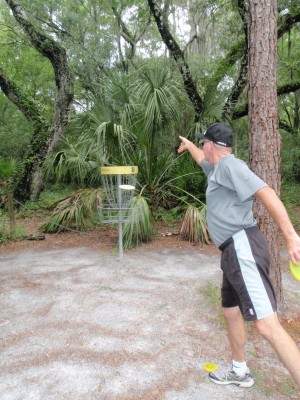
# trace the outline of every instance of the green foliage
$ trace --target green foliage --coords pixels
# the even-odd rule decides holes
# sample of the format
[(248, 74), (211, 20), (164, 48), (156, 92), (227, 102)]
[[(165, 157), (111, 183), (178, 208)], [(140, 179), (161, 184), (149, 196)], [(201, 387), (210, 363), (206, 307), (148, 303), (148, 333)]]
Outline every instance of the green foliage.
[(123, 244), (124, 248), (132, 248), (143, 242), (147, 242), (151, 240), (153, 236), (154, 231), (153, 224), (153, 219), (147, 202), (145, 198), (140, 195), (138, 195), (133, 198), (131, 205), (130, 216), (130, 222), (126, 223), (123, 228)]
[(14, 232), (12, 231), (7, 213), (3, 210), (0, 210), (0, 242), (6, 243), (7, 242), (11, 240), (19, 240), (23, 239), (27, 236), (26, 231), (22, 228), (18, 226), (16, 227)]
[(15, 108), (13, 104), (7, 102), (2, 93), (0, 93), (0, 157), (6, 158), (7, 156), (11, 157), (15, 159), (20, 159), (22, 158), (30, 140), (32, 132), (32, 128), (28, 122), (20, 112), (20, 111)]
[(63, 186), (55, 185), (50, 188), (44, 190), (38, 199), (34, 201), (28, 201), (22, 204), (19, 204), (18, 213), (18, 217), (27, 217), (33, 215), (45, 216), (49, 214), (49, 210), (53, 209), (53, 205), (63, 199), (70, 195), (74, 189), (71, 185), (62, 187)]
[(20, 168), (20, 165), (17, 160), (12, 158), (8, 159), (7, 159), (0, 157), (0, 186), (6, 186), (4, 187), (12, 186), (15, 175), (17, 174)]
[(176, 111), (179, 109), (182, 92), (169, 67), (165, 65), (161, 65), (160, 68), (148, 68), (143, 70), (137, 83), (137, 98), (142, 106), (140, 111), (144, 112), (143, 121), (144, 130), (148, 135), (148, 140), (154, 140), (154, 135), (158, 134), (157, 130), (161, 129), (164, 123), (172, 120), (176, 123), (178, 120), (178, 114)]
[(187, 129), (179, 118), (183, 100), (185, 97), (182, 87), (178, 84), (176, 76), (170, 72), (169, 66), (164, 65), (152, 69), (144, 69), (136, 83), (134, 93), (137, 93), (137, 98), (134, 97), (136, 106), (136, 115), (132, 120), (131, 128), (135, 135), (135, 142), (133, 143), (134, 153), (130, 154), (130, 162), (139, 167), (139, 172), (138, 181), (150, 202), (151, 208), (154, 212), (157, 208), (162, 207), (170, 209), (177, 205), (181, 195), (180, 188), (177, 184), (177, 180), (180, 175), (178, 168), (178, 164), (181, 157), (177, 155), (176, 150), (179, 140), (178, 135)]
[(64, 142), (64, 148), (55, 153), (52, 153), (46, 160), (44, 164), (45, 178), (48, 180), (59, 182), (70, 182), (82, 185), (86, 184), (91, 185), (95, 185), (100, 184), (100, 174), (99, 169), (106, 161), (106, 156), (102, 149), (97, 147), (97, 143), (82, 135), (78, 138), (76, 143), (72, 143), (67, 138)]
[(187, 153), (183, 153), (182, 155), (177, 157), (176, 168), (173, 174), (174, 176), (172, 182), (175, 188), (172, 190), (175, 190), (182, 202), (185, 202), (190, 204), (197, 205), (199, 201), (205, 202), (205, 192), (207, 184), (207, 180), (205, 175), (200, 167), (192, 160), (191, 156)]
[[(178, 169), (178, 161), (183, 157), (177, 155), (174, 150), (170, 151), (169, 146), (173, 146), (178, 141), (177, 134), (170, 134), (178, 122), (178, 111), (183, 95), (183, 91), (175, 80), (169, 69), (165, 67), (158, 74), (158, 69), (150, 70), (143, 70), (125, 78), (116, 75), (105, 82), (105, 104), (101, 98), (93, 98), (93, 106), (83, 114), (73, 120), (73, 127), (82, 133), (73, 141), (65, 141), (64, 147), (48, 159), (45, 166), (47, 179), (75, 182), (82, 184), (95, 184), (100, 183), (99, 166), (110, 161), (117, 165), (137, 165), (139, 169), (138, 184), (141, 192), (146, 195), (153, 210), (162, 207), (166, 209), (171, 209), (178, 204), (183, 196), (188, 197), (184, 178), (177, 184), (180, 173)], [(146, 214), (148, 206), (144, 198), (137, 196), (135, 201), (143, 204), (136, 208), (137, 212), (145, 211), (139, 217), (138, 222), (128, 226), (125, 230), (126, 235), (125, 246), (130, 247), (135, 245), (140, 241), (150, 240), (151, 233), (147, 233), (150, 229), (149, 215)], [(65, 213), (64, 208), (60, 208), (51, 219), (58, 225), (59, 215)], [(91, 179), (94, 170), (95, 179)], [(94, 153), (99, 158), (92, 158)], [(166, 141), (164, 134), (168, 134)], [(78, 207), (77, 213), (81, 212)]]
[(152, 69), (147, 68), (139, 70), (125, 77), (119, 74), (111, 74), (110, 79), (104, 80), (98, 96), (90, 97), (92, 107), (72, 120), (74, 130), (80, 132), (79, 136), (74, 135), (74, 139), (65, 141), (63, 148), (49, 157), (45, 165), (47, 179), (57, 179), (62, 181), (93, 185), (100, 184), (99, 167), (104, 164), (123, 165), (136, 165), (140, 168), (138, 178), (139, 186), (150, 200), (152, 209), (162, 206), (171, 209), (178, 201), (178, 193), (174, 194), (176, 185), (178, 157), (173, 149), (178, 145), (178, 130), (174, 129), (180, 125), (179, 112), (184, 96), (183, 88), (178, 84), (176, 76), (172, 73), (168, 65), (163, 62), (161, 67)]
[(292, 223), (297, 231), (300, 231), (300, 225), (299, 212), (297, 212), (297, 210), (300, 206), (300, 200), (299, 196), (300, 190), (300, 185), (299, 183), (291, 182), (284, 180), (281, 189), (281, 199), (285, 206), (287, 210)]
[(247, 118), (243, 118), (233, 122), (232, 127), (234, 134), (234, 146), (233, 148), (235, 156), (243, 160), (249, 165), (249, 141), (248, 122)]
[(155, 220), (159, 220), (171, 225), (177, 222), (181, 216), (183, 211), (184, 205), (179, 205), (168, 210), (162, 207), (158, 207), (153, 213), (153, 216)]
[(86, 229), (88, 220), (94, 213), (97, 207), (101, 193), (100, 189), (82, 189), (74, 192), (69, 196), (59, 201), (53, 206), (54, 208), (52, 215), (48, 221), (40, 227), (40, 231), (46, 233), (52, 233), (74, 228), (74, 229), (81, 230)]
[(300, 199), (299, 195), (300, 191), (300, 183), (291, 182), (286, 180), (282, 182), (281, 191), (281, 198), (285, 205), (288, 205), (300, 207)]
[(292, 135), (284, 132), (282, 134), (283, 144), (281, 154), (281, 173), (284, 181), (294, 182), (296, 183), (300, 183), (300, 132), (297, 136), (297, 134)]
[[(75, 76), (76, 99), (73, 118), (69, 123), (68, 136), (45, 162), (45, 180), (52, 183), (74, 184), (78, 187), (96, 187), (101, 185), (99, 170), (100, 165), (139, 165), (138, 183), (140, 192), (145, 196), (152, 211), (166, 219), (163, 210), (182, 210), (183, 204), (190, 204), (195, 207), (205, 199), (206, 178), (188, 155), (178, 156), (174, 150), (179, 143), (178, 135), (188, 136), (193, 141), (195, 131), (221, 118), (223, 105), (237, 78), (244, 47), (244, 36), (242, 20), (239, 15), (237, 2), (216, 1), (192, 2), (175, 1), (165, 9), (170, 12), (169, 24), (170, 28), (184, 52), (198, 90), (204, 102), (202, 118), (199, 124), (194, 124), (194, 112), (186, 93), (177, 65), (162, 48), (159, 33), (155, 24), (149, 20), (148, 2), (127, 0), (109, 2), (53, 0), (43, 2), (24, 0), (23, 5), (38, 28), (46, 32), (67, 50), (69, 61)], [(53, 103), (55, 95), (55, 83), (51, 63), (43, 57), (33, 48), (12, 16), (4, 1), (1, 7), (1, 23), (0, 34), (2, 46), (1, 64), (8, 74), (41, 111), (46, 123), (53, 119)], [(0, 156), (10, 155), (22, 159), (32, 134), (32, 129), (21, 113), (0, 94)], [(295, 130), (295, 135), (286, 136), (283, 132), (282, 175), (286, 181), (300, 182), (299, 125), (297, 128), (297, 97), (292, 94), (280, 97), (280, 118)], [(279, 42), (278, 83), (282, 84), (299, 79), (299, 27), (294, 27)], [(244, 160), (248, 159), (248, 121), (244, 118), (234, 123), (235, 141), (235, 154)], [(278, 5), (282, 22), (287, 11), (296, 14), (299, 7), (294, 0), (281, 0)], [(83, 221), (79, 214), (83, 209), (74, 201), (70, 221), (81, 226)], [(244, 90), (237, 105), (248, 98)], [(37, 205), (27, 203), (28, 208), (34, 210)], [(198, 37), (187, 44), (196, 32)], [(61, 207), (60, 212), (66, 215), (66, 209)]]
[(9, 180), (12, 174), (13, 168), (13, 164), (7, 160), (3, 159), (0, 159), (0, 178), (1, 182), (5, 182)]
[(151, 170), (148, 170), (149, 164), (143, 162), (143, 153), (139, 153), (139, 158), (134, 160), (139, 167), (138, 181), (139, 185), (149, 198), (149, 201), (154, 212), (159, 207), (163, 207), (167, 209), (170, 209), (176, 205), (178, 197), (175, 192), (174, 187), (176, 184), (177, 175), (176, 174), (176, 166), (177, 160), (173, 153), (167, 153), (159, 155), (156, 159), (156, 162), (151, 166)]

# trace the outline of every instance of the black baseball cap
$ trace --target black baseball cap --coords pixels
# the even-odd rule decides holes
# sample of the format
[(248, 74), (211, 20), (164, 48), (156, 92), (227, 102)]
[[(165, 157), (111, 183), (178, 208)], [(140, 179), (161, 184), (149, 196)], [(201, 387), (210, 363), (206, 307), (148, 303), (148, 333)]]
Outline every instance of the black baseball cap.
[(205, 132), (201, 133), (197, 133), (196, 132), (195, 137), (201, 139), (206, 139), (212, 142), (225, 147), (232, 147), (233, 143), (232, 131), (230, 127), (224, 123), (215, 123), (211, 125), (210, 125)]

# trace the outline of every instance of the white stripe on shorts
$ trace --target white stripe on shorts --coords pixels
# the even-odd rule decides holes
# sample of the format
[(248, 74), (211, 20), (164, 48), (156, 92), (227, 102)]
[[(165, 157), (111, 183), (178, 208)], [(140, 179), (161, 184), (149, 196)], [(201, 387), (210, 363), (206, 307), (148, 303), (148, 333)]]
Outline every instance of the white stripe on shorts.
[(243, 229), (232, 236), (234, 241), (234, 245), (236, 253), (241, 270), (242, 275), (249, 295), (253, 304), (258, 320), (264, 318), (273, 314), (274, 312), (270, 301), (264, 285), (259, 272), (257, 268), (256, 263), (251, 250), (247, 235)]

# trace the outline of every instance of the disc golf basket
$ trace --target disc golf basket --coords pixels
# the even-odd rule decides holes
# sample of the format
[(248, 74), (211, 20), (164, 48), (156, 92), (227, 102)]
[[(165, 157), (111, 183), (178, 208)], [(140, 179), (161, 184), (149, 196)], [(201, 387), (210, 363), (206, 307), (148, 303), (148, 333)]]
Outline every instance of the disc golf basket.
[(119, 257), (123, 258), (123, 243), (122, 224), (125, 222), (129, 222), (131, 218), (131, 203), (134, 196), (137, 179), (138, 167), (136, 166), (113, 166), (109, 167), (101, 167), (100, 171), (101, 173), (101, 180), (105, 194), (104, 199), (101, 199), (98, 209), (100, 219), (103, 223), (112, 224), (119, 224)]

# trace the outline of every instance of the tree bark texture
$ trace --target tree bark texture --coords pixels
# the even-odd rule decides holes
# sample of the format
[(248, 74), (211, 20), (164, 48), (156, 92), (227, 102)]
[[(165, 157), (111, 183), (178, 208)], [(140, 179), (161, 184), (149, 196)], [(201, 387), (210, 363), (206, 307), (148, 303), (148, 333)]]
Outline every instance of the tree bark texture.
[(47, 137), (48, 125), (40, 110), (41, 109), (36, 102), (31, 100), (5, 73), (1, 67), (0, 69), (0, 86), (3, 92), (12, 103), (16, 105), (31, 124), (34, 130), (25, 158), (23, 161), (22, 171), (19, 175), (18, 179), (13, 184), (15, 198), (20, 201), (37, 198), (42, 187), (41, 163), (44, 157), (44, 150)]
[[(271, 187), (280, 195), (280, 159), (281, 139), (279, 134), (278, 119), (277, 88), (277, 0), (249, 0), (249, 27), (248, 32), (249, 54), (249, 136), (251, 169)], [(271, 276), (277, 296), (279, 305), (283, 305), (282, 281), (280, 265), (279, 242), (279, 229), (262, 204), (257, 201), (254, 208), (254, 213), (260, 228), (265, 235), (269, 244), (271, 264)]]

